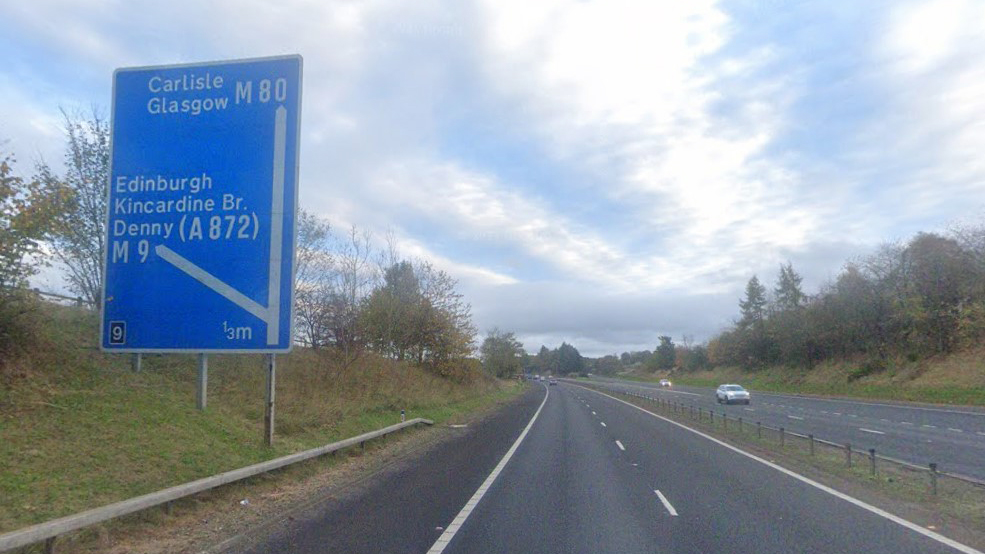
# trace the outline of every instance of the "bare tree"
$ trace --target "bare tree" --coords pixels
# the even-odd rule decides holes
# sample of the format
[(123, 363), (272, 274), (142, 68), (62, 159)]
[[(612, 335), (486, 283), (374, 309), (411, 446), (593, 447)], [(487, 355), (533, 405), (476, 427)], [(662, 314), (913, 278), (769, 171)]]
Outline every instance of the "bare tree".
[(339, 349), (347, 364), (356, 359), (361, 351), (364, 340), (359, 329), (360, 311), (363, 301), (368, 295), (376, 280), (376, 275), (373, 265), (370, 261), (373, 252), (371, 234), (366, 231), (361, 232), (353, 225), (345, 238), (341, 239), (335, 253), (326, 318), (326, 327), (329, 331), (331, 342)]
[(331, 229), (328, 221), (302, 209), (299, 213), (295, 262), (295, 316), (298, 327), (297, 337), (301, 342), (315, 348), (325, 345), (327, 331), (325, 327), (328, 305), (330, 301), (332, 284), (331, 280), (334, 263), (334, 258), (331, 252)]
[(100, 302), (102, 287), (102, 266), (105, 249), (104, 227), (107, 213), (107, 190), (109, 174), (109, 128), (106, 119), (94, 107), (87, 116), (79, 112), (69, 113), (63, 110), (67, 147), (65, 156), (66, 174), (59, 178), (43, 160), (38, 166), (38, 178), (58, 197), (64, 200), (50, 236), (50, 244), (57, 260), (66, 268), (69, 289), (96, 305)]

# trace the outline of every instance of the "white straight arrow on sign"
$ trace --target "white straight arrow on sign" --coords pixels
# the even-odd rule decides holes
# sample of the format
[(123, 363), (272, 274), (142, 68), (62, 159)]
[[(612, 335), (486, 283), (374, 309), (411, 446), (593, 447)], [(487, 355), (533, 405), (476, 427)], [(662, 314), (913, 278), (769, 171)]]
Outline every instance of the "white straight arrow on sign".
[(271, 207), (271, 222), (268, 293), (267, 336), (267, 344), (274, 344), (278, 342), (280, 314), (281, 267), (284, 206), (283, 200), (286, 147), (286, 108), (281, 105), (275, 111), (273, 173), (273, 187)]
[(264, 321), (267, 327), (267, 344), (277, 344), (279, 334), (282, 249), (284, 210), (284, 179), (286, 148), (286, 119), (287, 111), (284, 106), (279, 106), (275, 111), (272, 196), (268, 283), (268, 303), (265, 307), (241, 293), (234, 288), (164, 245), (155, 246), (155, 252), (164, 260), (243, 309)]

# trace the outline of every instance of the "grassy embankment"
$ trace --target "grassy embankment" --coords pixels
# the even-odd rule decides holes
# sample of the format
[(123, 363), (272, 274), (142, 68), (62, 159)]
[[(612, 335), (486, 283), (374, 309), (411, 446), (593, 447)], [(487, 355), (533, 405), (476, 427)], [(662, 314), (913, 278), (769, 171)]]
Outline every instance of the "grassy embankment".
[[(675, 384), (711, 387), (728, 382), (739, 383), (753, 390), (775, 392), (921, 402), (954, 405), (985, 405), (985, 347), (979, 347), (944, 356), (939, 356), (916, 361), (901, 359), (891, 360), (884, 371), (865, 374), (860, 369), (862, 365), (849, 362), (825, 362), (810, 370), (802, 368), (772, 367), (757, 371), (750, 371), (732, 367), (722, 367), (711, 370), (690, 373), (676, 372), (668, 376)], [(652, 382), (666, 377), (667, 373), (625, 375), (624, 377)]]
[(444, 422), (516, 395), (523, 387), (480, 377), (470, 383), (454, 383), (409, 365), (366, 355), (347, 367), (334, 363), (327, 353), (301, 349), (278, 358), (276, 432), (274, 448), (266, 448), (262, 442), (265, 367), (262, 355), (210, 356), (208, 409), (203, 413), (195, 408), (196, 357), (189, 355), (145, 356), (142, 373), (132, 373), (129, 356), (102, 354), (96, 347), (96, 313), (45, 305), (35, 349), (23, 359), (0, 361), (0, 533), (319, 445), (399, 422), (399, 410), (406, 409), (408, 418), (422, 417)]

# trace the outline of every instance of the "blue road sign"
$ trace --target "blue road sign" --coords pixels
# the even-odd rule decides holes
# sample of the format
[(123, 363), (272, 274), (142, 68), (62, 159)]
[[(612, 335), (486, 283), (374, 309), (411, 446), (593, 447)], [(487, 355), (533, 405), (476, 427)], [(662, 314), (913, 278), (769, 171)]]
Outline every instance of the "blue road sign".
[(100, 346), (105, 350), (125, 352), (286, 352), (291, 348), (295, 233), (297, 199), (302, 60), (300, 55), (209, 63), (118, 69), (114, 74), (111, 157)]

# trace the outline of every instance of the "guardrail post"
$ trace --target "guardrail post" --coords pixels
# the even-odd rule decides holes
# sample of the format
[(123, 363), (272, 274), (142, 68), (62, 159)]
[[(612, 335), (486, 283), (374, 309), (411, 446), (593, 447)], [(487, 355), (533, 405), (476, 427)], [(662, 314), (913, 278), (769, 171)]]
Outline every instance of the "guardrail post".
[(756, 423), (757, 429), (757, 438), (760, 439), (762, 438), (761, 429), (761, 422), (757, 421)]
[(742, 417), (738, 417), (739, 433), (741, 434), (743, 431), (743, 421)]
[(848, 468), (852, 468), (852, 459), (851, 455), (852, 453), (851, 444), (847, 443), (845, 445), (846, 460), (846, 464)]
[(809, 444), (809, 448), (810, 456), (814, 457), (815, 453), (815, 449), (814, 438), (813, 434), (808, 434)]
[(166, 515), (170, 516), (173, 515), (174, 509), (174, 505), (173, 501), (169, 501), (165, 503), (165, 511)]
[(727, 412), (723, 412), (723, 423), (724, 431), (727, 432), (728, 430), (728, 423)]
[(780, 445), (782, 448), (785, 444), (785, 431), (784, 427), (780, 427), (779, 430), (780, 441)]
[(142, 353), (136, 353), (132, 355), (132, 371), (136, 373), (140, 372), (142, 368)]
[(710, 409), (709, 412), (710, 419), (710, 423), (713, 428), (714, 424), (714, 411)]
[(45, 554), (55, 554), (55, 548), (57, 537), (51, 537), (46, 539), (44, 545), (44, 550)]
[(938, 488), (937, 484), (938, 480), (937, 463), (929, 463), (931, 486), (931, 491), (932, 495), (937, 496), (938, 492)]
[(875, 452), (876, 452), (874, 448), (870, 448), (869, 450), (870, 468), (870, 472), (872, 476), (876, 476), (876, 457)]

